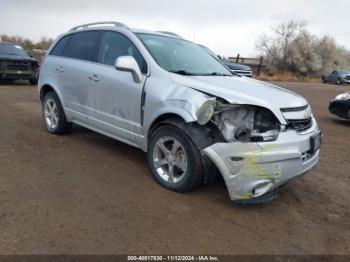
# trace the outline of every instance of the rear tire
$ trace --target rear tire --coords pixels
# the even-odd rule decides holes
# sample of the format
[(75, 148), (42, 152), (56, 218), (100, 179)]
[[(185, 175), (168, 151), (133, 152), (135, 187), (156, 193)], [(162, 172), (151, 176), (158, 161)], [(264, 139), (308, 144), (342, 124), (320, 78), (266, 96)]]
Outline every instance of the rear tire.
[(72, 124), (73, 123), (68, 122), (65, 115), (63, 108), (59, 99), (56, 93), (54, 92), (48, 92), (44, 97), (42, 104), (42, 116), (45, 124), (48, 131), (49, 132), (53, 134), (63, 134), (67, 133), (71, 130)]
[(323, 83), (327, 83), (326, 79), (324, 78), (326, 77), (322, 77), (321, 82)]
[(161, 185), (166, 188), (176, 192), (186, 192), (198, 186), (203, 183), (204, 178), (203, 161), (200, 152), (194, 144), (184, 132), (172, 125), (163, 125), (153, 132), (150, 138), (147, 156), (149, 168), (154, 179)]

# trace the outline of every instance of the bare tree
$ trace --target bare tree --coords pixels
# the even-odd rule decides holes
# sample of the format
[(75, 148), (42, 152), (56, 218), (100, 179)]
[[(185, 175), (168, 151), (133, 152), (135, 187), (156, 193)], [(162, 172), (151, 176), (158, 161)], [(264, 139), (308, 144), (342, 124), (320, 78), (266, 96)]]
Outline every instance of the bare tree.
[(284, 22), (280, 24), (276, 27), (273, 30), (276, 36), (277, 45), (279, 45), (282, 59), (282, 65), (281, 65), (283, 69), (287, 69), (288, 65), (287, 61), (288, 59), (288, 50), (289, 46), (305, 29), (306, 23), (304, 22), (297, 22), (293, 20), (289, 20), (291, 21)]
[(34, 42), (31, 40), (30, 39), (19, 36), (0, 35), (0, 41), (5, 42), (15, 43), (20, 45), (24, 48), (30, 52), (34, 49), (40, 49), (47, 50), (53, 41), (53, 39), (48, 37), (44, 36), (38, 42)]
[(306, 22), (297, 22), (292, 20), (280, 24), (276, 27), (272, 29), (272, 35), (261, 34), (256, 43), (257, 48), (265, 58), (265, 61), (274, 72), (291, 72), (298, 75), (317, 75), (325, 71), (330, 71), (336, 69), (349, 69), (350, 65), (350, 52), (343, 47), (338, 46), (333, 38), (326, 36), (319, 38), (309, 32), (306, 28)]

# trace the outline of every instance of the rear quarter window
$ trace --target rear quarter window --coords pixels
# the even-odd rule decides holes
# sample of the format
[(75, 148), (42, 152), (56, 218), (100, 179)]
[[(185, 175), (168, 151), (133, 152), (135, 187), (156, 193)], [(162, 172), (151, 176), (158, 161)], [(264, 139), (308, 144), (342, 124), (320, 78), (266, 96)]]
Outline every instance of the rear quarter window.
[(68, 35), (59, 40), (57, 44), (54, 47), (50, 53), (50, 55), (61, 56), (63, 56), (64, 50), (71, 37), (71, 35)]

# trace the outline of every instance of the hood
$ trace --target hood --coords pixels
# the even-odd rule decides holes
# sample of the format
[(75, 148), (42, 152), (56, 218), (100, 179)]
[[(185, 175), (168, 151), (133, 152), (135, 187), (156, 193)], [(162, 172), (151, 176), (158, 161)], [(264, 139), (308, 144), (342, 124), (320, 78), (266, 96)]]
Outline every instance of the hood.
[(170, 73), (172, 80), (177, 84), (183, 85), (202, 92), (222, 98), (232, 104), (247, 104), (261, 106), (270, 109), (280, 120), (284, 122), (284, 118), (281, 113), (280, 108), (299, 107), (306, 105), (307, 101), (302, 96), (280, 87), (264, 82), (244, 77), (232, 76), (225, 77), (221, 76), (184, 76), (172, 73)]
[(33, 62), (37, 60), (33, 58), (28, 56), (21, 56), (6, 54), (0, 54), (0, 59), (3, 60), (21, 61), (29, 61)]

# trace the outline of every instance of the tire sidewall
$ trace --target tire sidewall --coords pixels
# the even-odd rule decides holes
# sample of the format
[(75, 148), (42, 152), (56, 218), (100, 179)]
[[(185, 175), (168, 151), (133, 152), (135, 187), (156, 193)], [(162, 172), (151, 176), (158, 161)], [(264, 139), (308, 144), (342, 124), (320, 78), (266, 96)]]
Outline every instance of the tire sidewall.
[[(151, 136), (148, 148), (147, 157), (148, 161), (148, 165), (152, 175), (158, 183), (164, 187), (177, 192), (185, 192), (195, 187), (197, 183), (196, 180), (198, 180), (201, 175), (202, 171), (202, 163), (198, 156), (199, 152), (193, 143), (187, 136), (184, 132), (174, 126), (169, 125), (165, 125), (157, 129)], [(186, 173), (180, 181), (176, 183), (170, 183), (161, 178), (157, 172), (154, 164), (153, 157), (153, 152), (156, 142), (162, 137), (172, 137), (179, 141), (186, 152), (187, 158), (187, 168)]]

